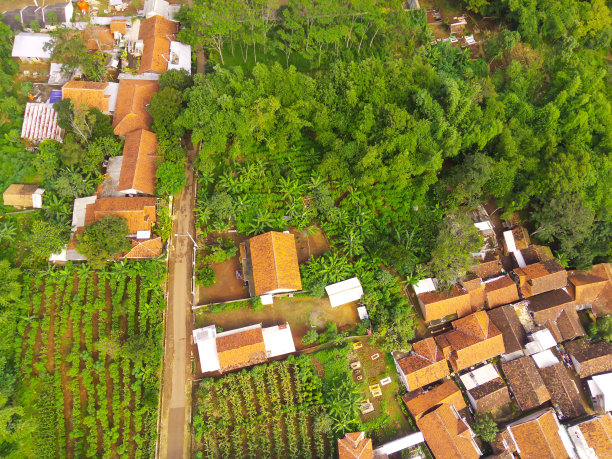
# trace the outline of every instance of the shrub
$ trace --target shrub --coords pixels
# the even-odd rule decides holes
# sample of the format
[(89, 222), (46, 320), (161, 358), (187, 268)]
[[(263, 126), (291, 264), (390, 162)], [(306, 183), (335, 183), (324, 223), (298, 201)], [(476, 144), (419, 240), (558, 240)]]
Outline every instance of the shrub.
[(214, 285), (216, 281), (216, 273), (209, 264), (205, 264), (196, 270), (196, 284), (204, 287), (208, 287)]
[(314, 329), (309, 329), (304, 336), (301, 341), (303, 345), (308, 345), (316, 342), (319, 337), (319, 336), (318, 332)]

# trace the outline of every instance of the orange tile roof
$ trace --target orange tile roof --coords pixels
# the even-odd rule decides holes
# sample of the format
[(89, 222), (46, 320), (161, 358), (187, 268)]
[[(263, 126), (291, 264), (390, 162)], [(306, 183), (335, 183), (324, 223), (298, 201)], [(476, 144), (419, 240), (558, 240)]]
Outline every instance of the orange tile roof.
[(139, 231), (150, 231), (152, 227), (152, 223), (156, 222), (156, 206), (157, 198), (151, 197), (108, 197), (104, 198), (99, 198), (92, 204), (88, 204), (86, 208), (85, 227), (94, 222), (107, 215), (111, 215), (127, 219), (130, 234), (135, 234)]
[(471, 312), (471, 301), (469, 292), (455, 285), (449, 292), (438, 292), (434, 291), (422, 293), (417, 295), (419, 302), (425, 321), (428, 322), (441, 319), (450, 315), (455, 314), (461, 317)]
[(572, 271), (568, 273), (569, 283), (569, 290), (578, 305), (587, 304), (592, 304), (597, 298), (606, 285), (610, 285), (610, 281), (606, 278), (600, 277), (584, 271)]
[(402, 398), (407, 408), (414, 418), (418, 420), (424, 413), (441, 404), (453, 405), (457, 411), (464, 410), (467, 406), (460, 390), (453, 380), (447, 380), (442, 384), (409, 400), (409, 394), (405, 394)]
[(572, 298), (565, 290), (560, 289), (550, 291), (530, 297), (528, 309), (532, 314), (534, 322), (539, 325), (542, 325), (549, 329), (558, 343), (584, 335), (584, 331), (581, 325), (576, 310), (576, 305)]
[(110, 27), (95, 25), (88, 25), (83, 32), (83, 35), (86, 41), (87, 49), (92, 51), (103, 50), (112, 50), (114, 47), (114, 38)]
[(114, 33), (115, 32), (119, 32), (122, 34), (126, 34), (127, 32), (126, 20), (124, 19), (112, 19), (110, 23), (110, 31)]
[(476, 459), (480, 457), (480, 452), (472, 437), (472, 433), (465, 421), (457, 418), (450, 405), (442, 404), (438, 408), (422, 417), (416, 421), (418, 426), (435, 458), (440, 459)]
[(167, 70), (170, 48), (170, 43), (175, 40), (175, 35), (178, 31), (178, 23), (166, 19), (158, 15), (141, 21), (139, 33), (139, 39), (143, 40), (144, 47), (140, 62), (139, 73), (152, 72), (161, 73)]
[(453, 321), (453, 329), (434, 338), (444, 354), (449, 360), (454, 371), (458, 371), (498, 355), (505, 352), (503, 336), (499, 330), (490, 320), (485, 311), (480, 311), (463, 318)]
[(532, 358), (528, 356), (524, 356), (517, 359), (502, 363), (502, 369), (509, 383), (515, 398), (522, 411), (526, 411), (537, 407), (550, 400), (550, 395), (536, 366)]
[(352, 433), (346, 433), (344, 438), (338, 440), (338, 451), (339, 459), (373, 459), (374, 455), (373, 453), (372, 440), (365, 437), (364, 432), (356, 432)]
[(557, 459), (564, 459), (569, 457), (558, 432), (559, 426), (555, 415), (553, 409), (548, 409), (533, 419), (522, 422), (519, 420), (517, 424), (508, 426), (518, 450), (520, 457), (524, 459), (542, 459), (546, 458)]
[(514, 272), (519, 278), (519, 285), (524, 296), (526, 297), (565, 287), (567, 283), (567, 272), (557, 260), (553, 259), (550, 259), (520, 268), (515, 269)]
[(519, 297), (518, 289), (516, 283), (507, 275), (493, 281), (489, 282), (485, 284), (485, 289), (488, 307), (493, 308), (518, 301)]
[(589, 446), (593, 449), (596, 455), (600, 458), (612, 457), (612, 415), (608, 412), (606, 414), (584, 422), (577, 425)]
[(255, 237), (248, 240), (254, 286), (254, 295), (260, 295), (277, 289), (302, 290), (302, 285), (298, 263), (295, 236), (291, 234), (272, 231)]
[(160, 237), (143, 240), (135, 239), (131, 239), (132, 245), (132, 249), (123, 257), (129, 259), (139, 259), (154, 258), (162, 254), (163, 247), (163, 243)]
[(436, 344), (432, 337), (413, 343), (413, 347), (414, 354), (403, 358), (398, 361), (398, 364), (405, 376), (410, 390), (419, 388), (443, 378), (450, 374), (448, 365), (441, 351)]
[(110, 96), (105, 94), (105, 90), (108, 85), (108, 82), (95, 82), (71, 80), (62, 87), (62, 99), (71, 99), (77, 105), (84, 105), (90, 108), (97, 108), (103, 112), (108, 112)]
[(155, 133), (141, 129), (130, 132), (126, 136), (123, 152), (123, 157), (117, 191), (135, 190), (140, 193), (154, 195), (155, 193), (155, 187), (157, 163), (160, 157), (157, 153), (157, 137)]
[(220, 371), (228, 371), (248, 366), (253, 364), (266, 362), (267, 358), (267, 354), (263, 338), (263, 333), (261, 327), (217, 337), (216, 342), (218, 357), (220, 365)]
[(115, 135), (126, 136), (129, 132), (140, 129), (149, 129), (152, 119), (146, 108), (154, 94), (160, 89), (157, 81), (129, 79), (120, 79), (115, 112), (113, 118), (113, 126)]

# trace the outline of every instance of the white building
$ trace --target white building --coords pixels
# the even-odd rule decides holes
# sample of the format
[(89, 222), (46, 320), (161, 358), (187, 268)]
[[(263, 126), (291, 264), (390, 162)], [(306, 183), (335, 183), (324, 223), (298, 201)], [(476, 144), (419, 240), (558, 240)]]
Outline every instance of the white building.
[(525, 355), (530, 355), (538, 353), (546, 350), (556, 346), (557, 343), (551, 333), (548, 329), (542, 329), (528, 335), (529, 342), (525, 344)]
[(340, 306), (349, 303), (357, 301), (363, 296), (363, 289), (357, 277), (355, 277), (333, 284), (326, 286), (325, 289), (330, 301), (332, 307)]
[(261, 363), (266, 363), (268, 359), (295, 352), (295, 347), (289, 324), (263, 328), (258, 324), (228, 331), (217, 333), (215, 324), (193, 330), (193, 338), (198, 350), (201, 372), (205, 373), (218, 371), (226, 372)]
[(170, 44), (170, 57), (168, 61), (168, 70), (185, 70), (189, 74), (191, 74), (191, 46), (177, 41), (172, 41)]
[(12, 52), (12, 57), (21, 59), (23, 61), (47, 61), (51, 56), (51, 49), (44, 49), (45, 45), (52, 42), (52, 39), (50, 35), (45, 33), (31, 33), (23, 32), (15, 35)]
[(612, 372), (592, 376), (588, 381), (588, 385), (595, 410), (605, 412), (612, 411)]

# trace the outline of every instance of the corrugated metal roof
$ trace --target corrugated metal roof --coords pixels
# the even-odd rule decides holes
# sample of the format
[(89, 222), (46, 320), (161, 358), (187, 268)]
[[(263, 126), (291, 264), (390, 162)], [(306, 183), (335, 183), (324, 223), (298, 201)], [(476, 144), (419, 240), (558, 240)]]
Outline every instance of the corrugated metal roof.
[(57, 115), (52, 105), (43, 103), (27, 103), (25, 109), (21, 135), (22, 138), (34, 141), (41, 141), (47, 139), (52, 139), (61, 141), (63, 136), (63, 130), (57, 126)]

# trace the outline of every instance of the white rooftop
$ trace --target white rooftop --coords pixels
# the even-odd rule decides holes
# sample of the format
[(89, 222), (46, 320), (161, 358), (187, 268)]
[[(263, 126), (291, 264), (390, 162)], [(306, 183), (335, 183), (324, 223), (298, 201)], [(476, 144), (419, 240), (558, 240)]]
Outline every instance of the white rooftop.
[(503, 232), (503, 236), (507, 247), (509, 252), (513, 252), (517, 251), (517, 250), (514, 237), (512, 230), (508, 230)]
[(144, 4), (144, 14), (146, 18), (153, 17), (151, 16), (158, 15), (162, 16), (167, 19), (171, 19), (170, 14), (169, 2), (165, 0), (146, 0)]
[(48, 84), (53, 85), (63, 85), (69, 81), (71, 77), (70, 73), (62, 70), (63, 65), (60, 63), (51, 62), (50, 67), (50, 73), (49, 77)]
[(190, 45), (184, 44), (175, 40), (170, 43), (170, 56), (167, 69), (170, 70), (179, 70), (183, 69), (187, 71), (188, 74), (191, 74), (191, 49)]
[(333, 284), (326, 286), (325, 289), (328, 295), (332, 307), (336, 307), (345, 304), (359, 300), (363, 295), (363, 289), (357, 277), (355, 277)]
[(589, 388), (593, 396), (599, 396), (603, 398), (604, 404), (604, 411), (612, 411), (612, 372), (593, 376), (588, 382)]
[(373, 450), (375, 457), (385, 457), (424, 442), (424, 438), (421, 432), (416, 432), (407, 435), (398, 439), (391, 441)]
[(109, 112), (113, 113), (115, 110), (117, 98), (119, 87), (119, 83), (112, 82), (108, 82), (103, 94), (110, 96), (109, 103)]
[(262, 330), (264, 342), (268, 357), (270, 358), (286, 354), (296, 352), (290, 327), (288, 323), (284, 325), (263, 328)]
[(488, 233), (493, 231), (493, 227), (490, 221), (484, 221), (482, 222), (478, 222), (474, 223), (474, 225), (479, 231)]
[(51, 55), (51, 50), (44, 50), (44, 45), (52, 41), (51, 35), (44, 33), (33, 33), (21, 32), (15, 36), (12, 52), (12, 57), (23, 58), (32, 58), (49, 59)]
[(419, 281), (414, 287), (415, 294), (419, 294), (428, 292), (435, 291), (437, 286), (437, 279), (433, 278), (427, 278)]
[(534, 354), (543, 351), (552, 347), (556, 346), (556, 341), (548, 329), (543, 329), (535, 332), (529, 335), (528, 338), (530, 341), (525, 346), (525, 354), (528, 355)]
[(26, 104), (21, 133), (22, 138), (34, 141), (41, 141), (47, 139), (51, 139), (61, 141), (63, 136), (63, 130), (57, 126), (57, 113), (51, 104), (30, 102)]
[(493, 364), (488, 364), (484, 366), (465, 374), (460, 376), (460, 379), (466, 390), (470, 390), (476, 387), (484, 384), (500, 377), (498, 373)]
[(531, 356), (534, 360), (538, 368), (545, 368), (559, 363), (559, 360), (555, 356), (550, 349), (544, 351), (536, 353)]
[(76, 228), (85, 226), (85, 220), (86, 206), (89, 204), (93, 204), (96, 200), (98, 196), (88, 196), (90, 197), (76, 198), (74, 201), (73, 208), (72, 231), (76, 231)]
[(219, 370), (220, 368), (216, 344), (216, 338), (217, 334), (215, 325), (209, 325), (209, 326), (193, 330), (194, 341), (197, 345), (200, 363), (201, 367), (201, 371), (205, 373)]

